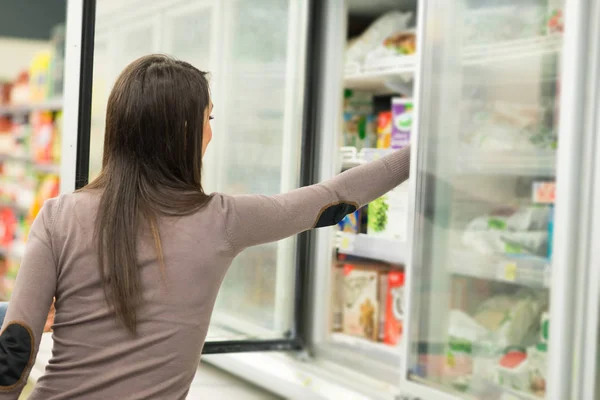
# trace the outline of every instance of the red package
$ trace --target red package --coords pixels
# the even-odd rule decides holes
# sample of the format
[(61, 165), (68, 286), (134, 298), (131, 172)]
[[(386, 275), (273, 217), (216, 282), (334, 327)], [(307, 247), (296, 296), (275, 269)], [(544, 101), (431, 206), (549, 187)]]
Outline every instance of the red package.
[(388, 274), (385, 324), (384, 343), (391, 345), (397, 345), (399, 342), (403, 332), (404, 304), (404, 291), (405, 275), (403, 271), (390, 271)]

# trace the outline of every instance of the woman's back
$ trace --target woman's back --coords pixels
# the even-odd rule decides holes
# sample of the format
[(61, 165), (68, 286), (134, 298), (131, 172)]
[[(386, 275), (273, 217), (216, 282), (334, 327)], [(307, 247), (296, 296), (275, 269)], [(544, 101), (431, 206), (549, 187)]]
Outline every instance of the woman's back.
[[(137, 249), (143, 297), (138, 309), (137, 336), (124, 329), (108, 306), (106, 301), (99, 271), (94, 233), (95, 214), (100, 197), (98, 192), (80, 192), (46, 202), (42, 217), (51, 223), (46, 228), (57, 267), (55, 283), (49, 278), (43, 286), (37, 288), (38, 296), (56, 296), (56, 310), (53, 335), (54, 343), (53, 356), (43, 377), (39, 380), (31, 399), (122, 398), (124, 393), (129, 393), (127, 399), (183, 399), (196, 371), (214, 303), (221, 282), (234, 255), (224, 232), (224, 216), (216, 197), (212, 197), (206, 207), (190, 216), (160, 218), (159, 225), (161, 234), (165, 268), (161, 267), (156, 255), (153, 238), (149, 229), (141, 229)], [(39, 307), (36, 302), (30, 307)]]

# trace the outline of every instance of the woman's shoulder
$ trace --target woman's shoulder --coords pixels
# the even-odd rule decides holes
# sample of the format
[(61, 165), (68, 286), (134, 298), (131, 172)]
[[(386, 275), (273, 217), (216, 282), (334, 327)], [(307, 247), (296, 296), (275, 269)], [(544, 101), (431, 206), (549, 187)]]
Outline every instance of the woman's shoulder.
[(100, 194), (95, 192), (94, 191), (78, 191), (71, 193), (63, 194), (45, 201), (40, 212), (40, 214), (45, 221), (47, 226), (53, 226), (58, 224), (63, 225), (75, 222), (81, 223), (83, 221), (93, 219), (95, 215), (100, 197)]

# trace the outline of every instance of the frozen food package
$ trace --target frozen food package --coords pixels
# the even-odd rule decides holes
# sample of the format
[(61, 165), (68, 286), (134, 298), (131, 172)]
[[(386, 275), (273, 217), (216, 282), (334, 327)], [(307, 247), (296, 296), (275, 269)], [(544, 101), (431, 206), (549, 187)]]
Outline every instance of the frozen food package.
[(525, 4), (515, 1), (514, 4), (500, 5), (468, 9), (464, 14), (465, 16), (463, 26), (463, 43), (470, 45), (492, 44), (496, 42), (513, 40), (534, 37), (540, 34), (544, 29), (544, 21), (546, 12), (545, 7), (534, 4)]
[(404, 13), (393, 11), (387, 13), (380, 17), (367, 28), (360, 36), (349, 43), (346, 50), (346, 62), (357, 62), (362, 63), (368, 53), (382, 43), (389, 36), (399, 31), (406, 30), (412, 17), (412, 13)]
[(467, 225), (466, 230), (469, 231), (475, 231), (498, 230), (505, 230), (507, 225), (507, 217), (501, 216), (484, 215), (474, 219)]
[(386, 277), (387, 284), (385, 288), (386, 292), (385, 299), (385, 319), (383, 341), (387, 344), (394, 346), (399, 343), (403, 333), (405, 291), (405, 276), (403, 271), (390, 271)]
[(377, 149), (389, 149), (391, 146), (392, 119), (392, 111), (385, 111), (378, 114), (377, 123)]
[(508, 231), (500, 234), (500, 239), (503, 243), (504, 253), (508, 254), (523, 255), (534, 255), (542, 257), (547, 257), (548, 231), (512, 232)]
[(369, 203), (367, 211), (367, 234), (371, 236), (384, 238), (403, 242), (406, 241), (408, 222), (408, 183), (405, 182), (381, 197)]
[(521, 208), (508, 218), (507, 223), (507, 229), (515, 231), (538, 231), (547, 229), (550, 217), (550, 207), (546, 206), (529, 206), (531, 207)]
[(337, 332), (342, 331), (343, 326), (344, 292), (344, 271), (341, 265), (336, 263), (332, 269), (332, 300), (331, 305), (332, 309), (331, 322), (333, 332)]
[(389, 273), (381, 273), (379, 276), (379, 286), (378, 290), (379, 294), (379, 317), (378, 340), (382, 342), (384, 341), (386, 329), (386, 320), (388, 309), (387, 299), (388, 289), (388, 277)]
[(413, 103), (412, 99), (400, 98), (394, 97), (392, 100), (392, 119), (390, 144), (392, 149), (400, 149), (409, 145), (411, 136), (413, 117)]
[(448, 329), (448, 348), (446, 353), (445, 374), (449, 377), (459, 377), (472, 374), (473, 369), (473, 349), (475, 345), (489, 335), (488, 331), (470, 316), (466, 313), (460, 310), (452, 309), (449, 314)]
[(370, 64), (386, 58), (411, 55), (416, 53), (416, 35), (414, 31), (402, 31), (396, 32), (390, 35), (367, 54), (365, 58), (365, 65), (367, 66)]
[(369, 92), (349, 89), (345, 89), (344, 94), (344, 104), (343, 109), (345, 113), (357, 113), (363, 115), (373, 114), (373, 94)]
[(521, 289), (517, 293), (495, 296), (482, 303), (478, 308), (474, 316), (475, 321), (489, 331), (500, 349), (512, 345), (518, 345), (527, 344), (528, 341), (533, 343), (537, 340), (536, 333), (538, 332), (540, 317), (543, 311), (547, 306), (547, 296), (541, 293), (526, 289)]
[(343, 332), (350, 335), (362, 337), (376, 341), (378, 337), (379, 315), (378, 311), (379, 305), (378, 287), (379, 285), (379, 274), (378, 270), (352, 264), (345, 264), (343, 269), (344, 277), (344, 298), (343, 321)]
[(344, 125), (343, 138), (344, 146), (348, 146), (355, 147), (358, 149), (362, 148), (361, 144), (366, 137), (367, 121), (366, 115), (351, 113), (344, 113)]
[(354, 212), (346, 215), (338, 224), (338, 228), (343, 232), (353, 233), (356, 234), (360, 232), (360, 225), (361, 221), (362, 209), (359, 209)]

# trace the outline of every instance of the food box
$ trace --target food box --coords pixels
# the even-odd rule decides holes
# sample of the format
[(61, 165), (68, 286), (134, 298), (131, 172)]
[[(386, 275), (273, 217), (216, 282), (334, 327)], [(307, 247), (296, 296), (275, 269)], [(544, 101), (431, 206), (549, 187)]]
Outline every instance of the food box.
[(405, 275), (403, 271), (390, 271), (387, 275), (385, 291), (386, 292), (385, 301), (385, 322), (383, 339), (384, 343), (394, 346), (399, 343), (403, 333), (404, 305)]
[(529, 363), (526, 351), (519, 349), (512, 349), (505, 352), (504, 356), (499, 361), (497, 368), (497, 383), (502, 386), (512, 389), (526, 391), (529, 387)]
[(344, 297), (343, 320), (343, 332), (349, 335), (361, 337), (376, 341), (378, 337), (379, 313), (378, 314), (379, 304), (378, 289), (380, 272), (376, 269), (363, 265), (345, 264), (343, 268), (344, 278)]
[(409, 145), (411, 136), (413, 117), (413, 103), (412, 99), (400, 98), (392, 98), (392, 113), (391, 136), (391, 140), (390, 147), (394, 149), (400, 149)]
[(367, 231), (368, 235), (404, 242), (407, 238), (408, 218), (408, 183), (406, 182), (381, 197), (371, 202), (368, 206)]

